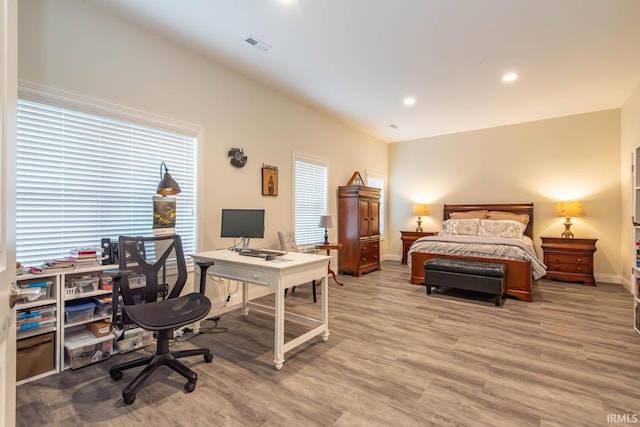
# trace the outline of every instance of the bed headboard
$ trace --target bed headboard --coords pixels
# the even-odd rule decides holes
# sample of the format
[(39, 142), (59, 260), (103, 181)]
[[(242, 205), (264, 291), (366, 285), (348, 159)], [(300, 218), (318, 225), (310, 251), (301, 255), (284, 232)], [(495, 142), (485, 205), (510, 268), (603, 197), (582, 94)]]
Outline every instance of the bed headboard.
[(443, 220), (449, 219), (449, 214), (453, 212), (462, 212), (479, 210), (502, 211), (518, 214), (525, 214), (529, 215), (529, 221), (524, 233), (524, 234), (533, 239), (533, 224), (534, 216), (533, 203), (529, 203), (525, 204), (449, 204), (445, 204), (443, 211)]

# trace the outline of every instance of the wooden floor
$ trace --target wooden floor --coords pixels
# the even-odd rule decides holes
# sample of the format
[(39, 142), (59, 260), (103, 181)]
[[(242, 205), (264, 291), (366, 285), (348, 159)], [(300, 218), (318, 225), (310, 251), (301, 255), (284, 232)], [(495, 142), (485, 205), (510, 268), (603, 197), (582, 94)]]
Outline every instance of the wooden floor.
[[(319, 338), (287, 354), (283, 371), (274, 371), (272, 360), (273, 317), (252, 311), (246, 319), (237, 312), (224, 315), (218, 325), (228, 332), (203, 334), (173, 347), (209, 346), (216, 358), (208, 365), (199, 356), (186, 362), (200, 375), (195, 392), (185, 394), (182, 377), (162, 367), (138, 394), (134, 405), (124, 406), (120, 391), (135, 374), (126, 371), (121, 382), (110, 380), (108, 367), (133, 355), (115, 355), (107, 361), (19, 386), (17, 390), (18, 426), (229, 426), (597, 426), (628, 425), (621, 421), (640, 418), (640, 337), (633, 331), (632, 296), (620, 285), (600, 283), (595, 287), (544, 281), (534, 284), (534, 302), (528, 303), (508, 298), (500, 308), (494, 306), (492, 296), (438, 291), (426, 297), (424, 287), (408, 284), (409, 270), (395, 262), (384, 262), (383, 270), (359, 277), (339, 276), (346, 286), (340, 287), (330, 281), (330, 338), (325, 344)], [(303, 314), (316, 312), (320, 305), (312, 303), (311, 286), (301, 286), (287, 297), (287, 308)], [(287, 331), (300, 332), (300, 326), (287, 323)]]

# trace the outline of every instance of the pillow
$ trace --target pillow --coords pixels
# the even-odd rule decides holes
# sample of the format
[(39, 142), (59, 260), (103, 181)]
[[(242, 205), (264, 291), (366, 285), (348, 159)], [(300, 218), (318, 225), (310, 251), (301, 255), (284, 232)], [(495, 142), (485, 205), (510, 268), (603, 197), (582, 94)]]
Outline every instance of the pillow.
[(478, 235), (480, 226), (480, 219), (475, 218), (473, 219), (451, 219), (443, 221), (443, 226), (442, 235), (470, 235), (474, 236)]
[(504, 220), (512, 220), (517, 221), (525, 225), (525, 228), (529, 221), (529, 214), (515, 214), (510, 212), (500, 211), (489, 211), (486, 218), (490, 220), (497, 220), (495, 221)]
[(522, 238), (524, 232), (527, 227), (519, 221), (509, 220), (480, 220), (480, 226), (478, 235), (482, 237), (509, 238)]
[(451, 212), (449, 216), (450, 216), (450, 219), (475, 219), (473, 218), (481, 219), (486, 218), (486, 216), (488, 212), (488, 210), (476, 210), (478, 211), (456, 212)]

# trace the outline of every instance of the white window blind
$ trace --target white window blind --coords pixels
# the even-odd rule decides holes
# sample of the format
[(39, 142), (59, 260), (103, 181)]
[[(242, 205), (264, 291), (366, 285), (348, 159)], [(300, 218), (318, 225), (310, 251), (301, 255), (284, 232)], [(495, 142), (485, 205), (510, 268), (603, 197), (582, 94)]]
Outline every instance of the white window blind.
[(318, 243), (324, 241), (324, 229), (319, 228), (320, 216), (327, 213), (327, 172), (328, 168), (326, 160), (314, 158), (300, 154), (294, 154), (294, 211), (295, 237), (298, 245)]
[(381, 239), (384, 235), (385, 213), (385, 199), (384, 186), (385, 178), (384, 174), (379, 173), (371, 171), (366, 171), (366, 176), (367, 186), (380, 189), (380, 209), (379, 213), (380, 229), (380, 233)]
[(182, 192), (176, 196), (177, 204), (176, 233), (181, 236), (185, 254), (195, 250), (195, 135), (185, 135), (117, 119), (87, 113), (86, 105), (82, 105), (82, 112), (20, 98), (18, 105), (17, 152), (17, 260), (26, 265), (38, 265), (49, 259), (68, 256), (71, 249), (82, 247), (100, 247), (101, 238), (107, 237), (116, 242), (119, 235), (152, 236), (153, 200), (160, 177), (160, 163), (164, 161), (173, 177), (181, 187)]

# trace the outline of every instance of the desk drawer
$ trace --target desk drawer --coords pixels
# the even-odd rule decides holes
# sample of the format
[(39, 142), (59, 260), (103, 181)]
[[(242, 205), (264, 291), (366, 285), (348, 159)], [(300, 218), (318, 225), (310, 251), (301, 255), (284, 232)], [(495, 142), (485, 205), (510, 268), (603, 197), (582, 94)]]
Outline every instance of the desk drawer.
[(233, 280), (244, 281), (256, 284), (267, 285), (269, 284), (269, 277), (268, 270), (246, 267), (238, 267), (227, 265), (214, 264), (210, 270), (211, 274), (217, 276), (227, 278)]

